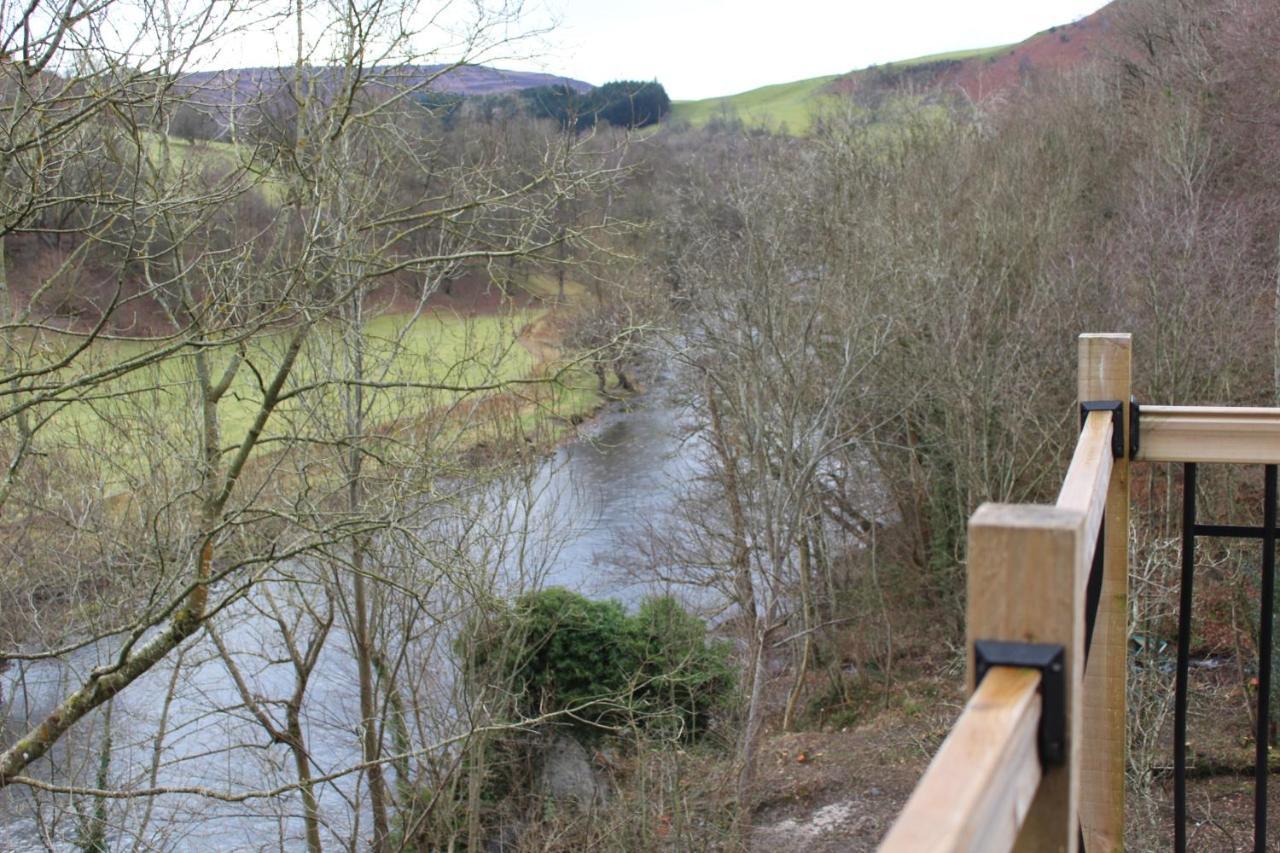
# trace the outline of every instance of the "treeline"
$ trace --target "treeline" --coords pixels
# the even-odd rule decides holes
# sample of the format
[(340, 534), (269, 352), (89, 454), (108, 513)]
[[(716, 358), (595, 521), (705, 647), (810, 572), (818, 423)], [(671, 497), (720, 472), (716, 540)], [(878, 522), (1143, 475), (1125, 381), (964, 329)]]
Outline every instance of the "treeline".
[[(670, 110), (671, 101), (662, 84), (656, 81), (612, 81), (584, 93), (567, 84), (540, 86), (502, 94), (469, 96), (454, 92), (424, 90), (414, 96), (416, 103), (430, 112), (445, 129), (453, 129), (462, 121), (494, 122), (520, 117), (553, 120), (563, 129), (588, 130), (602, 123), (617, 128), (634, 129), (657, 124)], [(207, 95), (178, 100), (169, 122), (169, 135), (189, 141), (218, 139), (227, 136), (232, 119), (229, 106)], [(261, 93), (242, 114), (239, 120), (254, 123), (256, 111), (280, 112), (281, 105), (288, 107), (300, 101), (300, 96), (292, 91), (292, 83), (285, 78), (274, 91)]]
[(670, 99), (660, 82), (612, 81), (585, 93), (565, 84), (535, 87), (497, 95), (472, 96), (443, 92), (425, 92), (419, 96), (420, 103), (429, 108), (450, 128), (462, 120), (475, 120), (490, 122), (521, 116), (555, 121), (561, 128), (583, 131), (603, 123), (617, 128), (634, 129), (657, 124), (670, 110)]
[(555, 85), (522, 90), (519, 94), (528, 112), (535, 117), (554, 119), (563, 127), (574, 127), (580, 130), (592, 127), (603, 121), (616, 127), (631, 128), (645, 127), (659, 122), (670, 110), (670, 100), (663, 86), (659, 82), (615, 81), (605, 84), (587, 93), (580, 93), (565, 85)]

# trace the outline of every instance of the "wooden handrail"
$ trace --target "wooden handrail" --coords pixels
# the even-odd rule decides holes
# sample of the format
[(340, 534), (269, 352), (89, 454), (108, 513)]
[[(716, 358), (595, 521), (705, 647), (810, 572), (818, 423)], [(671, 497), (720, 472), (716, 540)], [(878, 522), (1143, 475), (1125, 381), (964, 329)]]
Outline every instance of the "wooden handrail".
[(969, 520), (966, 618), (967, 682), (971, 691), (975, 686), (974, 650), (978, 641), (993, 640), (1020, 643), (1046, 643), (1061, 646), (1064, 652), (1065, 706), (1059, 709), (1064, 716), (1066, 753), (1063, 764), (1047, 768), (1019, 837), (1023, 850), (1067, 850), (1078, 828), (1078, 787), (1072, 787), (1080, 768), (1081, 683), (1083, 674), (1084, 592), (1090, 562), (1084, 552), (1086, 516), (1080, 510), (1029, 504), (983, 504)]
[(1038, 691), (1041, 676), (1037, 670), (995, 667), (986, 675), (933, 759), (920, 785), (916, 788), (898, 821), (880, 847), (882, 853), (942, 853), (946, 851), (985, 851), (1011, 848), (1043, 776), (1036, 746), (1041, 701)]
[(1143, 405), (1139, 411), (1139, 448), (1135, 458), (1142, 461), (1161, 462), (1240, 463), (1280, 464), (1280, 408), (1169, 406)]
[[(1077, 393), (1080, 401), (1121, 400), (1119, 412), (1092, 410), (1084, 422), (1055, 506), (983, 504), (969, 520), (966, 623), (970, 701), (880, 848), (884, 851), (1036, 850), (1074, 852), (1082, 832), (1090, 849), (1116, 849), (1123, 840), (1128, 498), (1128, 454), (1115, 458), (1111, 440), (1117, 424), (1130, 424), (1130, 336), (1103, 334), (1080, 336)], [(1040, 675), (1036, 671), (995, 667), (974, 690), (974, 643), (984, 640), (1059, 645), (1063, 651), (1065, 747), (1062, 764), (1042, 768), (1035, 747), (1041, 720)], [(1084, 665), (1084, 602), (1096, 551), (1103, 567), (1088, 671)], [(1080, 782), (1086, 774), (1091, 780), (1087, 792)], [(1105, 529), (1120, 532), (1102, 538)]]
[[(1082, 679), (1081, 734), (1083, 746), (1079, 777), (1074, 783), (1078, 791), (1080, 832), (1090, 853), (1123, 849), (1125, 800), (1126, 706), (1128, 659), (1128, 625), (1129, 462), (1126, 451), (1110, 462), (1111, 471), (1105, 504), (1106, 534), (1102, 547), (1104, 567), (1087, 667)], [(1077, 352), (1077, 400), (1082, 401), (1121, 400), (1126, 445), (1130, 444), (1132, 380), (1132, 336), (1125, 334), (1081, 334)], [(1085, 557), (1093, 556), (1096, 536), (1091, 513)], [(1070, 842), (1060, 849), (1071, 849)]]
[(1090, 413), (1078, 439), (1075, 451), (1056, 502), (1056, 506), (1081, 512), (1086, 516), (1086, 550), (1091, 551), (1104, 516), (1113, 463), (1111, 443), (1114, 426), (1110, 412), (1095, 411)]
[[(1025, 850), (1074, 851), (1078, 822), (1083, 644), (1083, 602), (1090, 561), (1085, 549), (1087, 515), (1083, 508), (1034, 505), (983, 504), (969, 521), (966, 626), (972, 699), (883, 844), (880, 851), (1012, 850), (1016, 841)], [(1064, 648), (1066, 755), (1063, 765), (1041, 769), (1034, 745), (1041, 718), (1039, 700), (1026, 707), (1015, 699), (1027, 684), (1039, 688), (1039, 672), (1009, 669), (1023, 678), (1018, 689), (997, 691), (989, 684), (994, 668), (974, 690), (974, 643), (986, 639), (1055, 644)], [(1008, 743), (1013, 734), (991, 719), (1008, 726), (1010, 716), (1031, 729), (1031, 759), (1037, 772), (1029, 773), (1022, 747)], [(1085, 452), (1077, 469), (1077, 484), (1095, 479), (1108, 456)], [(1109, 427), (1086, 429), (1088, 444), (1105, 437), (1109, 453)], [(972, 787), (992, 789), (989, 795), (973, 792)]]

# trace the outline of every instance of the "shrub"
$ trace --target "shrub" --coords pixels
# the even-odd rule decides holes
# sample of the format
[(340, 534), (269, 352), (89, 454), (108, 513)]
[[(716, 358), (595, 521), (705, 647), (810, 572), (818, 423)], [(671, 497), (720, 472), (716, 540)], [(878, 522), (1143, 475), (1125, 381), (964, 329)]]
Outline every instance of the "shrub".
[(705, 624), (668, 597), (645, 600), (631, 617), (617, 600), (595, 601), (560, 587), (522, 595), (484, 628), (474, 624), (465, 638), (468, 686), (474, 693), (486, 684), (510, 683), (516, 714), (527, 718), (558, 711), (569, 712), (574, 722), (587, 728), (632, 726), (688, 739), (705, 732), (714, 712), (733, 687), (727, 645), (707, 640)]
[(530, 716), (547, 711), (572, 709), (587, 705), (578, 715), (599, 723), (613, 717), (610, 700), (625, 694), (637, 665), (626, 614), (618, 601), (594, 601), (559, 587), (543, 591), (524, 595), (516, 603), (514, 617), (520, 627), (508, 635), (517, 645), (509, 658), (515, 661), (517, 691), (523, 698), (521, 712)]
[(679, 736), (695, 738), (707, 731), (713, 713), (732, 692), (733, 674), (728, 662), (728, 644), (707, 640), (705, 622), (686, 611), (671, 597), (660, 597), (644, 600), (633, 620), (636, 641), (639, 706), (652, 715), (647, 718), (647, 728), (663, 731), (677, 725)]

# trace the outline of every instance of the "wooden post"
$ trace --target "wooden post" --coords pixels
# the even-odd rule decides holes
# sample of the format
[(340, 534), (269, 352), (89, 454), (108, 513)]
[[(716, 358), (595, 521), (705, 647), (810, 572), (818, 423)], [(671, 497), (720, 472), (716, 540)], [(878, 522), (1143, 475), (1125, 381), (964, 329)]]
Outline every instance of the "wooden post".
[(1083, 597), (1087, 568), (1083, 545), (1087, 517), (1082, 511), (1048, 506), (985, 504), (970, 518), (968, 537), (968, 593), (967, 604), (968, 686), (973, 689), (973, 642), (990, 639), (1061, 644), (1065, 648), (1067, 681), (1067, 759), (1063, 766), (1046, 768), (1015, 845), (1017, 850), (1075, 853), (1077, 848), (1081, 718), (1080, 707), (1084, 628)]
[[(1129, 463), (1127, 453), (1112, 466), (1106, 505), (1104, 575), (1087, 670), (1084, 675), (1083, 710), (1083, 736), (1086, 747), (1082, 770), (1080, 810), (1085, 846), (1090, 853), (1123, 849), (1125, 812), (1126, 709), (1129, 503)], [(1131, 336), (1127, 334), (1081, 334), (1078, 346), (1078, 400), (1119, 400), (1123, 402), (1126, 446), (1129, 442), (1129, 403), (1131, 396)]]

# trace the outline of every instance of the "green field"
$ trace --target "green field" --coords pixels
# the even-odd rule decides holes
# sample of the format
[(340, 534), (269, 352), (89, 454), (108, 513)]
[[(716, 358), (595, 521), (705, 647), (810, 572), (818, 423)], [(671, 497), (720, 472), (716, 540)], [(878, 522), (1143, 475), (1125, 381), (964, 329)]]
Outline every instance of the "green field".
[[(257, 165), (249, 162), (253, 155), (252, 149), (223, 141), (201, 140), (190, 142), (174, 137), (167, 137), (154, 133), (143, 135), (148, 147), (147, 154), (157, 166), (164, 155), (162, 146), (167, 143), (172, 178), (182, 177), (203, 181), (206, 175), (218, 176), (234, 174)], [(278, 176), (267, 173), (258, 173), (249, 176), (265, 202), (274, 205), (283, 201), (284, 187)]]
[[(384, 315), (371, 320), (364, 329), (365, 379), (378, 385), (364, 388), (364, 423), (382, 434), (415, 427), (428, 414), (449, 414), (448, 442), (486, 441), (480, 433), (498, 428), (491, 423), (479, 428), (459, 403), (473, 403), (511, 390), (516, 395), (498, 410), (539, 441), (563, 428), (567, 419), (595, 410), (601, 402), (592, 373), (581, 366), (558, 372), (549, 362), (559, 358), (560, 342), (543, 340), (531, 350), (520, 341), (522, 331), (546, 312), (530, 309), (464, 317), (435, 310), (418, 316)], [(118, 378), (95, 385), (78, 397), (40, 406), (34, 412), (36, 452), (64, 460), (112, 494), (196, 463), (203, 424), (194, 350), (188, 347)], [(298, 392), (273, 411), (255, 453), (271, 453), (302, 442), (340, 442), (346, 431), (343, 377), (351, 376), (346, 347), (338, 329), (330, 325), (312, 330), (291, 373), (284, 393)], [(279, 328), (254, 335), (245, 346), (244, 357), (217, 409), (223, 452), (240, 444), (262, 405), (263, 383), (271, 380), (292, 335), (289, 329)], [(204, 180), (202, 174), (232, 173), (246, 166), (247, 151), (225, 142), (190, 142), (147, 134), (145, 152), (155, 167), (167, 170), (174, 189)], [(99, 340), (51, 379), (73, 383), (78, 375), (93, 375), (166, 346), (162, 343), (127, 340)], [(76, 342), (44, 336), (31, 342), (27, 358), (33, 366), (55, 362)], [(215, 380), (228, 368), (240, 345), (231, 340), (201, 344)], [(539, 271), (523, 284), (534, 297), (553, 298), (559, 291), (555, 276)], [(256, 189), (268, 204), (277, 204), (284, 184), (268, 174), (256, 179)], [(566, 302), (584, 298), (587, 287), (572, 278), (565, 283)], [(524, 381), (551, 372), (558, 381), (533, 385)]]
[[(698, 100), (673, 102), (668, 121), (686, 122), (696, 127), (704, 125), (716, 117), (734, 117), (751, 127), (763, 127), (774, 130), (786, 129), (789, 133), (800, 134), (806, 133), (824, 105), (836, 97), (827, 92), (830, 84), (844, 75), (830, 75), (767, 86), (732, 95)], [(995, 55), (1008, 49), (1010, 45), (973, 49), (927, 55), (881, 66), (886, 69), (905, 68), (925, 63), (978, 58)]]
[[(520, 332), (543, 312), (530, 310), (464, 318), (435, 311), (412, 320), (402, 314), (377, 317), (365, 327), (366, 378), (390, 387), (365, 389), (366, 421), (384, 433), (396, 427), (408, 428), (430, 412), (445, 412), (463, 400), (479, 400), (535, 373), (538, 359), (519, 341)], [(112, 490), (137, 477), (155, 476), (171, 464), (194, 464), (202, 417), (193, 354), (187, 350), (98, 387), (93, 394), (54, 411), (38, 434), (41, 451), (79, 459)], [(346, 432), (341, 387), (334, 380), (349, 374), (344, 346), (336, 328), (315, 329), (304, 347), (285, 390), (305, 389), (273, 413), (258, 449), (267, 454), (296, 439), (339, 440)], [(246, 357), (218, 408), (223, 447), (240, 444), (263, 398), (257, 374), (269, 382), (291, 334), (282, 330), (254, 337), (247, 346)], [(533, 414), (517, 413), (530, 423), (549, 414), (569, 416), (598, 406), (591, 377), (579, 369), (567, 372), (567, 387), (543, 390)], [(77, 362), (76, 372), (86, 372), (144, 353), (150, 345), (134, 341), (101, 341)], [(233, 346), (209, 349), (209, 359), (215, 375), (231, 362)], [(515, 384), (525, 398), (535, 396), (529, 385)], [(497, 385), (501, 387), (471, 392), (458, 389)]]
[[(559, 297), (559, 284), (555, 274), (546, 272), (532, 272), (520, 284), (521, 288), (531, 295), (543, 300), (551, 300)], [(587, 285), (571, 276), (566, 276), (564, 284), (564, 292), (566, 300), (573, 302), (585, 298), (589, 293)]]

